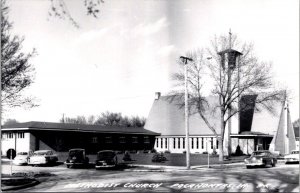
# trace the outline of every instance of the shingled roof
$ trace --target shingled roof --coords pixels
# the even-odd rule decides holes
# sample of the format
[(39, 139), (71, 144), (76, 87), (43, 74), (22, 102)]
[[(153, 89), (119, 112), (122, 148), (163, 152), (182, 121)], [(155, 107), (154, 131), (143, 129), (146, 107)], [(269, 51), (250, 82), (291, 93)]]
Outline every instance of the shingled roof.
[(40, 122), (33, 121), (29, 122), (18, 123), (7, 125), (3, 125), (2, 128), (3, 131), (8, 130), (42, 130), (63, 131), (69, 131), (84, 132), (105, 133), (112, 133), (131, 134), (140, 134), (155, 135), (159, 135), (161, 134), (150, 131), (140, 127), (132, 127), (110, 126), (92, 125), (78, 124), (62, 123), (44, 122)]

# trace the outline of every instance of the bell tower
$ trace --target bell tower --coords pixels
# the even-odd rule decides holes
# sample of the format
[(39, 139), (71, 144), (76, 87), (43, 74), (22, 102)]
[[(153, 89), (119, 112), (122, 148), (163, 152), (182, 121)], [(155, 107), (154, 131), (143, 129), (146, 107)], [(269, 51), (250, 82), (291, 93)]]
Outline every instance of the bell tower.
[[(219, 54), (221, 58), (220, 67), (220, 84), (226, 87), (220, 92), (226, 92), (231, 99), (232, 97), (232, 75), (234, 71), (237, 71), (237, 77), (238, 83), (237, 81), (238, 90), (237, 95), (238, 93), (238, 99), (237, 104), (239, 105), (240, 98), (239, 94), (240, 88), (240, 71), (239, 60), (242, 53), (239, 52), (231, 48), (232, 47), (231, 32), (230, 30), (229, 32), (229, 48), (222, 51), (217, 54)], [(232, 106), (230, 104), (229, 106), (227, 116), (227, 117), (231, 117), (231, 118), (229, 118), (227, 127), (225, 128), (224, 141), (224, 155), (228, 154), (229, 156), (232, 152), (231, 147), (231, 136), (230, 138), (232, 127)], [(239, 128), (239, 121), (237, 122), (238, 126), (238, 130)], [(228, 147), (228, 152), (226, 152), (226, 147)], [(222, 77), (222, 71), (224, 75)]]

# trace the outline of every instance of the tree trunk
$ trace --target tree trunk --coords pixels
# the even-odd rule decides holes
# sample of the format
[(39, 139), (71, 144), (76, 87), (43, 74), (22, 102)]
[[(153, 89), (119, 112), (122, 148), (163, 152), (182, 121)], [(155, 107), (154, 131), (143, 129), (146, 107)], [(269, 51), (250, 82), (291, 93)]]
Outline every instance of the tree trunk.
[(221, 123), (220, 127), (221, 129), (220, 141), (219, 148), (219, 161), (223, 162), (224, 158), (224, 149), (223, 145), (224, 145), (223, 143), (224, 139), (225, 127), (224, 120), (224, 116), (225, 114), (223, 109), (221, 109), (221, 117), (220, 115), (221, 121), (220, 119)]

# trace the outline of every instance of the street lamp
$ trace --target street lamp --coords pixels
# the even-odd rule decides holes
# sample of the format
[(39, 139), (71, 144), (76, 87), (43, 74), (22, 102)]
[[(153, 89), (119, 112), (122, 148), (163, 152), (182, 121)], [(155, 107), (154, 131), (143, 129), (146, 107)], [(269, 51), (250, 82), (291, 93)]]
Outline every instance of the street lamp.
[(206, 143), (206, 148), (208, 156), (208, 168), (210, 168), (210, 164), (209, 155), (208, 146), (208, 142), (210, 142), (212, 141), (207, 138)]
[(180, 60), (181, 58), (184, 64), (185, 78), (185, 122), (186, 140), (186, 161), (187, 169), (190, 169), (190, 157), (189, 140), (189, 119), (188, 102), (188, 81), (187, 65), (187, 61), (193, 61), (192, 59), (187, 57), (182, 56), (181, 55)]

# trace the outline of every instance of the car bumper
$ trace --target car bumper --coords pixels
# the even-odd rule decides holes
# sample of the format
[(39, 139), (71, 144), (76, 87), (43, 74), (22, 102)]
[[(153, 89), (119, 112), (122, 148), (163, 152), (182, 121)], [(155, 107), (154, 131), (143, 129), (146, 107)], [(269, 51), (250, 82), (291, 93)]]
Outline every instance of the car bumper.
[(15, 165), (26, 165), (29, 163), (27, 161), (21, 160), (14, 160), (13, 163)]
[(299, 162), (299, 159), (291, 158), (287, 158), (286, 160), (285, 158), (285, 163), (294, 163)]
[(80, 163), (76, 162), (78, 163), (74, 162), (64, 162), (64, 164), (69, 165), (84, 165), (86, 163)]
[(116, 165), (96, 165), (95, 168), (111, 168), (116, 167)]
[(249, 166), (262, 166), (266, 164), (262, 163), (247, 163), (244, 165)]
[(42, 164), (46, 164), (49, 162), (43, 161), (37, 160), (39, 161), (31, 161), (28, 163), (29, 165)]

